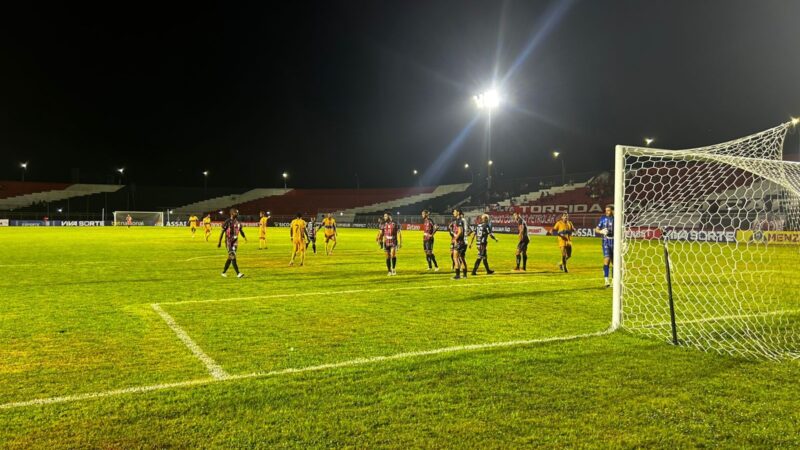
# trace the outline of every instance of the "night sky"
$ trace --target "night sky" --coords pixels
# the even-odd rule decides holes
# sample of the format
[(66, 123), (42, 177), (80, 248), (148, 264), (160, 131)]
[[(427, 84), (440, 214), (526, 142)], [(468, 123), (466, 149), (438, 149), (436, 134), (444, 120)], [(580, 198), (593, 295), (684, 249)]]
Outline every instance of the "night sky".
[[(202, 170), (209, 169), (209, 186), (271, 187), (281, 185), (280, 172), (289, 171), (293, 187), (355, 187), (357, 173), (362, 187), (401, 186), (418, 183), (410, 173), (417, 168), (423, 181), (435, 184), (469, 180), (463, 166), (485, 167), (485, 116), (479, 115), (470, 97), (496, 82), (506, 100), (492, 116), (491, 147), (498, 174), (509, 178), (560, 173), (560, 165), (549, 156), (552, 150), (563, 152), (568, 173), (611, 169), (614, 144), (640, 144), (645, 136), (655, 137), (657, 147), (682, 148), (716, 143), (772, 127), (800, 113), (800, 0), (578, 1), (349, 1), (261, 2), (249, 7), (233, 1), (224, 4), (117, 2), (88, 6), (30, 4), (4, 8), (0, 16), (0, 179), (20, 179), (19, 162), (30, 161), (27, 180), (70, 181), (72, 168), (79, 168), (81, 182), (111, 182), (115, 167), (126, 167), (126, 182), (155, 185), (203, 185)], [(787, 153), (798, 160), (797, 134), (787, 140)]]

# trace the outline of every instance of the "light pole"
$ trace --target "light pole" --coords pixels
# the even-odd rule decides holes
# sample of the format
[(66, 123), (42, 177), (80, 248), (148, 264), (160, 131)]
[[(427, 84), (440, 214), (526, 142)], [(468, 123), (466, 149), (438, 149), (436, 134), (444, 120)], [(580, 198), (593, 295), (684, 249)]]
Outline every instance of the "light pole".
[(553, 150), (552, 155), (554, 159), (560, 159), (562, 171), (562, 185), (566, 185), (566, 177), (565, 162), (564, 158), (559, 151), (554, 151)]
[(28, 164), (28, 162), (24, 162), (20, 164), (22, 171), (21, 181), (23, 182), (25, 181), (25, 177)]
[[(486, 157), (490, 162), (489, 167), (491, 164), (491, 123), (492, 111), (498, 107), (501, 101), (501, 95), (494, 87), (480, 94), (473, 96), (474, 103), (477, 109), (486, 111), (487, 119), (484, 138), (486, 150)], [(487, 174), (487, 192), (490, 193), (492, 188), (492, 182), (491, 167), (490, 166)]]
[(419, 173), (417, 169), (413, 169), (412, 171), (412, 175), (413, 175), (415, 181), (414, 183), (415, 185), (418, 184), (419, 178), (418, 180), (418, 175)]
[(123, 180), (124, 172), (124, 167), (122, 168), (118, 168), (117, 171), (120, 175), (118, 184), (121, 185)]
[(470, 165), (467, 163), (464, 164), (464, 169), (468, 171), (469, 171), (470, 175), (471, 184), (474, 183), (474, 172), (470, 169)]
[(644, 140), (647, 147), (649, 147), (654, 141), (654, 139), (652, 138), (647, 138), (647, 136)]
[(204, 177), (204, 194), (206, 190), (207, 192), (207, 184), (209, 173), (208, 169), (202, 172), (202, 173)]
[(287, 189), (287, 184), (288, 174), (287, 172), (283, 172), (282, 175), (282, 177), (284, 181), (284, 189)]

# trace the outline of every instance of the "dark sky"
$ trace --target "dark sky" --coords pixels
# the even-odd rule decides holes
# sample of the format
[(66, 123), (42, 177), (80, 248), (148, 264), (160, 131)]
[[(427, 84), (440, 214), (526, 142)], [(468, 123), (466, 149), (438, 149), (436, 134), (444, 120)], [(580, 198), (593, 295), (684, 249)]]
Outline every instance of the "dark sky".
[[(211, 170), (210, 185), (254, 187), (278, 186), (284, 169), (291, 174), (290, 185), (298, 187), (352, 187), (357, 172), (362, 186), (400, 186), (415, 183), (410, 172), (416, 167), (433, 183), (465, 181), (464, 164), (485, 165), (484, 117), (479, 118), (457, 147), (449, 145), (477, 115), (470, 96), (490, 86), (496, 69), (506, 101), (492, 117), (492, 157), (504, 178), (560, 173), (549, 151), (561, 150), (569, 172), (611, 169), (614, 144), (639, 144), (645, 135), (657, 138), (657, 146), (668, 148), (692, 147), (723, 141), (773, 126), (800, 112), (800, 0), (574, 1), (401, 0), (393, 2), (349, 1), (200, 4), (108, 2), (103, 6), (5, 6), (0, 16), (0, 179), (19, 179), (19, 161), (30, 161), (29, 180), (70, 181), (70, 168), (80, 168), (81, 182), (106, 181), (116, 167), (125, 166), (129, 180), (139, 184), (202, 185), (202, 169)], [(797, 136), (790, 136), (787, 147), (797, 160)]]

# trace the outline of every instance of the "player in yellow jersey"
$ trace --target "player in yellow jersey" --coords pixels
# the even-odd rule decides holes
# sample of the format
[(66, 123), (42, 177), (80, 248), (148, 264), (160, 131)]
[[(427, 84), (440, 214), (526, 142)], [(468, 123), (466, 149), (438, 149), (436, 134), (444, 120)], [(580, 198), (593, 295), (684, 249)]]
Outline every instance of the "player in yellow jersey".
[(205, 239), (207, 241), (208, 241), (212, 231), (212, 221), (210, 213), (208, 213), (203, 219), (202, 221), (204, 229)]
[(260, 211), (259, 214), (260, 219), (259, 220), (259, 250), (266, 249), (266, 234), (269, 217), (263, 212), (265, 211)]
[[(324, 228), (325, 242), (326, 255), (332, 254), (336, 246), (337, 242), (338, 232), (336, 226), (336, 222), (331, 213), (328, 213), (326, 217), (322, 220), (322, 227)], [(332, 241), (332, 245), (328, 244)]]
[(295, 265), (294, 264), (295, 257), (299, 252), (301, 256), (300, 266), (304, 266), (305, 253), (307, 237), (306, 230), (306, 223), (302, 218), (302, 213), (297, 213), (296, 218), (290, 223), (290, 235), (293, 245), (293, 251), (289, 266)]
[(572, 244), (571, 237), (575, 230), (573, 223), (570, 221), (567, 213), (563, 213), (558, 221), (553, 225), (552, 233), (557, 237), (558, 243), (561, 253), (561, 263), (558, 267), (566, 273), (568, 272), (567, 265), (567, 260), (572, 256)]
[(192, 238), (196, 237), (195, 236), (196, 229), (199, 221), (198, 217), (195, 215), (191, 215), (189, 218), (189, 225), (191, 230)]

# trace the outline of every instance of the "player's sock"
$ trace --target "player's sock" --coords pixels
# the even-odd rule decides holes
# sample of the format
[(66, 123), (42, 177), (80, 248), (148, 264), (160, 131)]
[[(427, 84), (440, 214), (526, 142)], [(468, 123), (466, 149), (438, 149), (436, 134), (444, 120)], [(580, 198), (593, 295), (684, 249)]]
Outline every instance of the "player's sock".
[(606, 280), (607, 282), (609, 275), (609, 265), (604, 265), (603, 267), (604, 277)]
[(516, 255), (516, 269), (519, 270), (520, 268), (521, 259), (521, 255)]
[(481, 262), (481, 259), (477, 259), (475, 262), (474, 267), (472, 273), (474, 275), (476, 275)]
[(483, 263), (485, 270), (486, 268), (487, 273), (491, 273), (492, 272), (490, 269), (488, 262), (488, 258), (483, 258)]
[(231, 261), (229, 258), (224, 265), (223, 274), (226, 273), (231, 263)]
[(564, 271), (566, 271), (567, 267), (567, 258), (563, 256), (562, 257), (562, 266)]
[(431, 257), (430, 255), (426, 255), (426, 260), (428, 265), (429, 271), (432, 267)]
[(527, 260), (527, 254), (523, 254), (522, 257), (522, 269), (525, 270), (526, 270)]
[(389, 272), (391, 272), (392, 268), (391, 263), (391, 258), (386, 258), (386, 265)]
[(314, 254), (316, 254), (316, 245), (315, 241), (312, 245), (312, 249)]
[(396, 257), (392, 257), (391, 259), (392, 263), (392, 269), (393, 271), (396, 267), (396, 263), (397, 259)]
[(431, 254), (430, 256), (431, 260), (433, 263), (434, 267), (438, 268), (438, 265), (436, 260), (435, 255)]
[(239, 270), (238, 265), (236, 260), (234, 259), (235, 260), (230, 260), (236, 273), (239, 274)]

